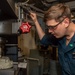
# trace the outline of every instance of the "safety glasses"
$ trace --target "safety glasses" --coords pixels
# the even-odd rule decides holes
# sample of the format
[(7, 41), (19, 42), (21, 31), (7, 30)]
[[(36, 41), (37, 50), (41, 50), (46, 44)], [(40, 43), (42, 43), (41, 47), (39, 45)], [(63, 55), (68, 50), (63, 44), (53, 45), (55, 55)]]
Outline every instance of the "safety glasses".
[(64, 19), (57, 24), (53, 26), (46, 26), (46, 29), (51, 30), (55, 30), (57, 27), (59, 25), (63, 22), (66, 17)]

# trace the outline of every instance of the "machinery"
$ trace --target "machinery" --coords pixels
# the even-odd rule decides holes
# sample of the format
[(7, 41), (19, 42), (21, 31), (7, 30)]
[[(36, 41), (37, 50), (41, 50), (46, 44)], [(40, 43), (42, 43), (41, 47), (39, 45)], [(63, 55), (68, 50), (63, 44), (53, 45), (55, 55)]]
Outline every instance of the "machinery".
[[(0, 4), (0, 58), (5, 55), (9, 56), (14, 62), (18, 62), (18, 42), (17, 37), (18, 39), (18, 34), (21, 35), (21, 34), (25, 34), (29, 33), (32, 27), (33, 25), (34, 27), (34, 24), (30, 17), (29, 18), (30, 11), (36, 12), (39, 19), (40, 18), (42, 19), (44, 15), (44, 12), (52, 5), (59, 2), (63, 2), (68, 4), (68, 6), (69, 4), (71, 8), (73, 13), (75, 14), (75, 1), (73, 0), (69, 1), (71, 0), (0, 0), (1, 1)], [(47, 59), (46, 55), (48, 55), (46, 51), (43, 51), (44, 56), (45, 59), (44, 60), (42, 59), (43, 57), (39, 56), (39, 53), (37, 51), (33, 50), (32, 49), (32, 54), (31, 56), (33, 57), (26, 58), (29, 62), (30, 60), (29, 64), (29, 68), (27, 70), (31, 69), (30, 70), (30, 73), (28, 74), (32, 73), (32, 75), (37, 73), (34, 72), (39, 72), (36, 74), (41, 75), (42, 75), (43, 71), (42, 72), (43, 68), (43, 67), (41, 68), (40, 68), (42, 62), (44, 61), (44, 65), (45, 66), (44, 68), (45, 73), (43, 74), (46, 74), (46, 70), (45, 68), (46, 68), (49, 66), (45, 64), (45, 63), (49, 63), (45, 61), (47, 61)], [(0, 75), (4, 75), (2, 74), (4, 73), (6, 73), (4, 74), (9, 75), (9, 71), (11, 75), (14, 75), (14, 70), (10, 69), (6, 71), (4, 70), (0, 70), (0, 74), (1, 73)], [(43, 29), (45, 29), (45, 26), (42, 21), (38, 21), (40, 22)], [(34, 65), (35, 63), (34, 68), (32, 64), (34, 63)], [(33, 55), (36, 54), (36, 56)], [(8, 59), (7, 60), (8, 62)]]

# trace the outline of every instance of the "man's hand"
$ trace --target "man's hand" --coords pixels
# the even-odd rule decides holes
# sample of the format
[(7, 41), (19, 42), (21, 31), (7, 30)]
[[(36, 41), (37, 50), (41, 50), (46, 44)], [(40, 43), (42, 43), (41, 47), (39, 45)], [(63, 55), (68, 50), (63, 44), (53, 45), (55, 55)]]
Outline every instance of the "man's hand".
[(37, 17), (36, 13), (30, 12), (30, 16), (35, 23), (37, 21)]

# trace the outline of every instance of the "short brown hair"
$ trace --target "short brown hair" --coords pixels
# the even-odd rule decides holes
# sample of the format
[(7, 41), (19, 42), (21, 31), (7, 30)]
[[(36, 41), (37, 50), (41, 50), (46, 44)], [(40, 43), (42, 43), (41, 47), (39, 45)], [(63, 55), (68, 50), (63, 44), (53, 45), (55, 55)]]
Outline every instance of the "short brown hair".
[(70, 22), (71, 20), (71, 12), (70, 7), (62, 3), (60, 3), (55, 5), (54, 5), (49, 8), (48, 11), (45, 12), (44, 17), (44, 22), (46, 22), (46, 21), (54, 19), (59, 22), (60, 21), (61, 21), (63, 17), (65, 17), (69, 18)]

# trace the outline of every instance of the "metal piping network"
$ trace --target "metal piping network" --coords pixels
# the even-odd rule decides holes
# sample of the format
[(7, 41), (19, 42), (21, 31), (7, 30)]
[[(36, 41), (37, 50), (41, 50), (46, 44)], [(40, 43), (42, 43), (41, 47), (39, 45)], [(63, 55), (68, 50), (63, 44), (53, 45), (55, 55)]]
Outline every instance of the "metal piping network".
[[(44, 14), (43, 15), (44, 11), (34, 6), (35, 4), (29, 4), (27, 2), (24, 2), (24, 3), (18, 3), (18, 6), (21, 7), (24, 10), (25, 13), (27, 13), (28, 15), (28, 16), (31, 11), (35, 12), (35, 11), (38, 11), (36, 12), (38, 17), (39, 16), (39, 17), (43, 18)], [(33, 10), (30, 9), (33, 9)], [(35, 11), (32, 11), (35, 10)], [(38, 12), (38, 13), (37, 13)]]
[[(29, 33), (30, 31), (31, 26), (27, 21), (26, 23), (24, 22), (25, 20), (28, 21), (30, 20), (26, 19), (29, 17), (27, 15), (30, 15), (30, 12), (32, 12), (31, 8), (32, 8), (38, 11), (39, 12), (41, 12), (41, 14), (38, 13), (37, 15), (40, 17), (43, 17), (42, 13), (44, 12), (41, 10), (40, 10), (32, 5), (30, 5), (25, 2), (23, 3), (18, 3), (18, 7), (20, 8), (20, 12), (21, 12), (23, 12), (19, 14), (22, 15), (18, 17), (22, 20), (22, 23), (17, 32), (19, 35), (25, 33)], [(24, 14), (26, 15), (26, 18), (24, 21)], [(21, 10), (22, 8), (22, 11)], [(24, 13), (24, 12), (25, 12), (26, 13)]]

